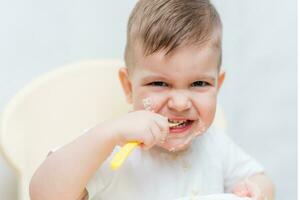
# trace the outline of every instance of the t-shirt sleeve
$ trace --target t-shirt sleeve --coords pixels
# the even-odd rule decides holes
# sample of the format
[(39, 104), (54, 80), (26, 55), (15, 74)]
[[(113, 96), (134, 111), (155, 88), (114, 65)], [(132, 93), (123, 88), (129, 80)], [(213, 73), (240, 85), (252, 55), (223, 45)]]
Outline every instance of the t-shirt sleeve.
[(263, 166), (256, 161), (256, 160), (246, 153), (236, 144), (235, 144), (227, 134), (223, 132), (224, 133), (218, 133), (219, 142), (220, 146), (220, 150), (222, 157), (224, 177), (224, 182), (225, 192), (231, 192), (234, 185), (240, 181), (245, 179), (255, 174), (264, 172)]
[(112, 171), (112, 169), (110, 167), (110, 162), (112, 158), (119, 149), (119, 147), (116, 147), (110, 155), (104, 162), (102, 165), (95, 173), (89, 181), (86, 187), (86, 189), (88, 193), (88, 200), (99, 199), (101, 196), (101, 192), (103, 192), (111, 183), (113, 179), (119, 172), (117, 171)]
[(91, 179), (89, 181), (86, 187), (86, 189), (88, 193), (88, 200), (90, 200), (95, 199), (96, 195), (100, 192), (105, 188), (105, 184), (103, 178), (103, 173), (101, 169), (102, 168), (98, 169)]

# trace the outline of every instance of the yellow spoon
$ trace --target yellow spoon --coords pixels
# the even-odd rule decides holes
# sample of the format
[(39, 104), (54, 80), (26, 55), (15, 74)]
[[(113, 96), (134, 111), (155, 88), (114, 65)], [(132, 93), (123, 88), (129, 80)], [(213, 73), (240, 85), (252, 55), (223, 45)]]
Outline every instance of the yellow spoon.
[[(116, 170), (121, 166), (127, 157), (128, 157), (132, 150), (140, 144), (139, 142), (128, 142), (128, 143), (124, 145), (118, 153), (117, 152), (113, 158), (110, 163), (111, 169)], [(169, 127), (173, 127), (176, 126), (181, 123), (176, 123), (169, 121)]]
[(120, 167), (125, 160), (133, 149), (141, 143), (138, 142), (129, 142), (123, 146), (119, 152), (115, 154), (115, 155), (111, 161), (110, 163), (111, 169), (116, 170)]

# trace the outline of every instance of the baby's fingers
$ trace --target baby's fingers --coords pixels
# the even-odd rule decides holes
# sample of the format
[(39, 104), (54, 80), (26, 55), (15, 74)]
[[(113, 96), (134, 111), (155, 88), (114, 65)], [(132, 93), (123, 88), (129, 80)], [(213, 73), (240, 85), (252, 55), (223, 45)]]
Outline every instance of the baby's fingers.
[(234, 194), (240, 197), (250, 197), (250, 195), (249, 191), (245, 190), (241, 190), (239, 191), (233, 192)]
[(247, 180), (240, 183), (235, 186), (232, 192), (236, 195), (242, 197), (251, 197), (251, 199), (256, 200), (264, 200), (263, 196), (259, 188), (253, 183)]
[(160, 132), (163, 136), (161, 137), (165, 138), (169, 132), (169, 127), (168, 118), (164, 117), (165, 116), (161, 116), (156, 120), (155, 121), (156, 125), (159, 127), (160, 131)]
[(155, 145), (156, 138), (157, 136), (156, 137), (158, 130), (159, 132), (159, 128), (154, 126), (150, 126), (147, 131), (144, 135), (142, 141), (143, 139), (143, 142), (141, 146), (142, 148), (147, 150), (151, 148), (154, 144)]
[(169, 132), (169, 130), (164, 129), (162, 130), (156, 123), (152, 128), (152, 133), (154, 134), (155, 140), (155, 144), (161, 143), (160, 144), (164, 143), (166, 139)]
[(240, 197), (251, 197), (251, 195), (248, 189), (246, 184), (243, 182), (242, 182), (238, 184), (233, 188), (232, 193)]
[(263, 200), (265, 199), (264, 196), (258, 186), (252, 182), (248, 180), (246, 180), (245, 183), (250, 194), (250, 198), (251, 196), (253, 200)]

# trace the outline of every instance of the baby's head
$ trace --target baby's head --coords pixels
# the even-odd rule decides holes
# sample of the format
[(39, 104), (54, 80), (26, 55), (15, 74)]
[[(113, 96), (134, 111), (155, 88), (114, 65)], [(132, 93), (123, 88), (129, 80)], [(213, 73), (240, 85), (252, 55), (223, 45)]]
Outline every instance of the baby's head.
[(125, 59), (126, 67), (120, 69), (119, 76), (128, 101), (133, 104), (134, 110), (145, 109), (145, 102), (151, 106), (151, 110), (169, 118), (171, 122), (182, 122), (179, 126), (170, 128), (170, 133), (166, 141), (161, 147), (170, 150), (179, 150), (183, 149), (189, 145), (195, 136), (205, 132), (212, 123), (215, 114), (217, 97), (218, 90), (221, 86), (224, 79), (224, 72), (220, 71), (221, 63), (222, 51), (221, 47), (222, 29), (221, 21), (219, 15), (214, 7), (209, 0), (139, 0), (133, 10), (128, 22), (127, 41), (125, 52)]

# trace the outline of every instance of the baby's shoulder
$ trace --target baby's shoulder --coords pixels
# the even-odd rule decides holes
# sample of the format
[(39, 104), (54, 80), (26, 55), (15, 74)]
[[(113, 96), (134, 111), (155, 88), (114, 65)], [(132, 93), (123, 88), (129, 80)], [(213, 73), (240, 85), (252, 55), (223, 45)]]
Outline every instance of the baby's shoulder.
[(232, 142), (228, 135), (226, 134), (224, 130), (220, 130), (215, 128), (211, 128), (205, 133), (197, 138), (193, 145), (193, 147), (197, 152), (197, 154), (205, 154), (205, 155), (217, 157), (221, 158), (227, 154), (227, 153), (228, 148), (232, 145)]

